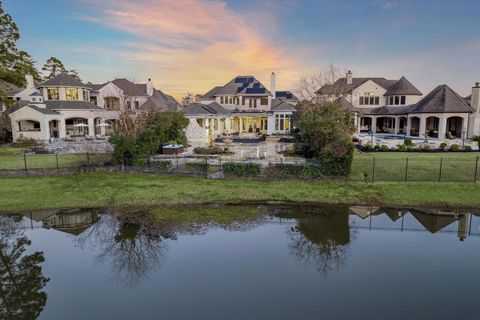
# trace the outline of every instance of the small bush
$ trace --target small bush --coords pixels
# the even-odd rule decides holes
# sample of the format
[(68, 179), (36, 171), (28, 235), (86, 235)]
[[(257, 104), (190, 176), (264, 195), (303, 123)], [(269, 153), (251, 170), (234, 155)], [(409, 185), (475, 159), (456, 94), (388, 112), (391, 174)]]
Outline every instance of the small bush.
[(18, 138), (14, 144), (15, 147), (27, 147), (38, 146), (39, 144), (40, 143), (36, 140), (32, 138)]
[(410, 148), (405, 145), (397, 145), (396, 150), (396, 151), (403, 152), (407, 152), (409, 149)]
[(171, 161), (163, 160), (151, 160), (149, 156), (135, 156), (132, 161), (132, 165), (135, 167), (140, 167), (158, 169), (167, 169), (171, 167), (172, 165)]
[(189, 171), (200, 172), (206, 172), (207, 168), (207, 164), (204, 162), (190, 162), (185, 164), (185, 168), (189, 170)]
[(374, 148), (371, 144), (367, 144), (365, 147), (365, 151), (373, 151), (374, 149)]
[(472, 147), (467, 145), (465, 147), (464, 145), (463, 151), (470, 152), (472, 151)]
[(208, 147), (197, 147), (193, 149), (194, 153), (204, 155), (211, 155), (230, 154), (234, 154), (227, 148), (223, 148), (215, 146), (210, 146)]
[(407, 146), (412, 146), (413, 144), (412, 140), (408, 138), (404, 140), (404, 145)]
[(167, 169), (171, 167), (172, 167), (172, 162), (167, 160), (155, 160), (150, 163), (150, 166), (155, 169)]
[(440, 144), (440, 148), (443, 152), (444, 151), (447, 149), (447, 144), (443, 142), (443, 143)]
[(386, 145), (381, 145), (379, 149), (379, 151), (389, 151), (390, 148)]
[(258, 176), (261, 172), (261, 168), (260, 164), (254, 163), (238, 163), (228, 162), (223, 165), (223, 171), (226, 176)]
[(379, 146), (378, 144), (374, 146), (373, 149), (375, 151), (379, 151), (380, 149), (380, 144)]
[(452, 144), (450, 147), (450, 151), (454, 151), (455, 152), (460, 151), (460, 146), (456, 144)]

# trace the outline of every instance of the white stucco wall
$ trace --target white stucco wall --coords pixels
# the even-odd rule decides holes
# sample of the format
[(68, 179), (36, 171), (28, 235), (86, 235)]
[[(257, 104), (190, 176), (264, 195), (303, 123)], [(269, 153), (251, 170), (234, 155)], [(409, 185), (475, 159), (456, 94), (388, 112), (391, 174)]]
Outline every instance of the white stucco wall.
[[(352, 91), (351, 103), (356, 107), (363, 108), (369, 108), (379, 106), (385, 106), (386, 102), (384, 95), (386, 91), (385, 89), (377, 84), (373, 80), (369, 80), (364, 83), (358, 87), (353, 90)], [(379, 96), (379, 105), (359, 105), (359, 97), (364, 96), (365, 92), (373, 92), (375, 96)]]

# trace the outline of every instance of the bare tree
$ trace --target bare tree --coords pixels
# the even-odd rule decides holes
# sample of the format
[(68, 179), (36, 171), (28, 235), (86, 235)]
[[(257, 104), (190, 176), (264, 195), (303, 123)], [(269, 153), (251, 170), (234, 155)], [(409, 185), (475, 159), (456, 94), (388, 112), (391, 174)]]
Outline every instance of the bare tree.
[(302, 76), (298, 79), (294, 85), (293, 90), (294, 94), (302, 101), (317, 101), (317, 96), (316, 92), (323, 86), (332, 84), (341, 77), (341, 73), (340, 68), (333, 64), (329, 64), (329, 65), (325, 67), (320, 69), (320, 71), (316, 73), (306, 74)]

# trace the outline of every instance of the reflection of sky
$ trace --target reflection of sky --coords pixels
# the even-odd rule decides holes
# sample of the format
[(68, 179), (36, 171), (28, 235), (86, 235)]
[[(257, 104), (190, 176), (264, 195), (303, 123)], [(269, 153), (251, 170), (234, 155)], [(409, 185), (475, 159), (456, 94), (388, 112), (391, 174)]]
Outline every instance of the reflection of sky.
[(259, 318), (265, 319), (346, 318), (382, 318), (386, 319), (425, 318), (457, 318), (460, 311), (470, 315), (475, 309), (475, 302), (480, 293), (478, 271), (480, 267), (480, 258), (478, 252), (479, 238), (471, 237), (463, 242), (457, 241), (455, 233), (402, 232), (357, 230), (351, 239), (345, 264), (338, 270), (334, 270), (325, 275), (320, 274), (315, 266), (299, 261), (291, 251), (290, 231), (298, 221), (282, 219), (282, 224), (277, 220), (256, 226), (246, 231), (230, 231), (214, 228), (201, 235), (179, 235), (177, 240), (166, 240), (168, 244), (160, 267), (152, 271), (145, 280), (130, 288), (111, 281), (111, 267), (108, 260), (100, 262), (95, 260), (96, 250), (82, 249), (74, 246), (74, 237), (54, 230), (38, 229), (25, 231), (32, 242), (31, 250), (44, 250), (46, 261), (43, 265), (43, 274), (51, 279), (47, 286), (48, 299), (46, 308), (42, 315), (42, 319), (76, 319), (99, 318), (130, 319), (188, 318), (203, 319), (236, 319)]
[(398, 80), (403, 74), (425, 94), (438, 85), (446, 83), (463, 95), (468, 94), (480, 71), (480, 64), (477, 58), (480, 51), (480, 25), (478, 19), (480, 1), (391, 1), (383, 0), (361, 1), (195, 1), (156, 0), (130, 1), (47, 1), (25, 0), (21, 1), (5, 1), (4, 6), (18, 24), (22, 35), (21, 48), (27, 50), (41, 65), (51, 56), (56, 56), (65, 62), (68, 68), (77, 69), (81, 77), (92, 82), (103, 82), (119, 76), (143, 82), (150, 77), (158, 87), (177, 97), (183, 96), (186, 92), (204, 93), (216, 85), (222, 85), (238, 74), (252, 74), (267, 84), (271, 70), (278, 73), (278, 88), (290, 89), (293, 81), (302, 74), (320, 71), (320, 67), (333, 62), (342, 69), (349, 68), (358, 76), (383, 76)]

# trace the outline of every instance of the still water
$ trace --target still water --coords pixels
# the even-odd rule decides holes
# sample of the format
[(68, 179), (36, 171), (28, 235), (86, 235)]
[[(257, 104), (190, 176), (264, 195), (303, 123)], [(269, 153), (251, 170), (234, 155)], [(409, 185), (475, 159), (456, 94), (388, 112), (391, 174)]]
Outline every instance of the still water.
[(477, 319), (479, 314), (480, 284), (480, 214), (473, 211), (405, 210), (370, 207), (319, 206), (311, 207), (254, 206), (192, 206), (168, 208), (105, 209), (79, 209), (32, 212), (18, 214), (0, 215), (0, 319), (180, 319), (462, 319)]

